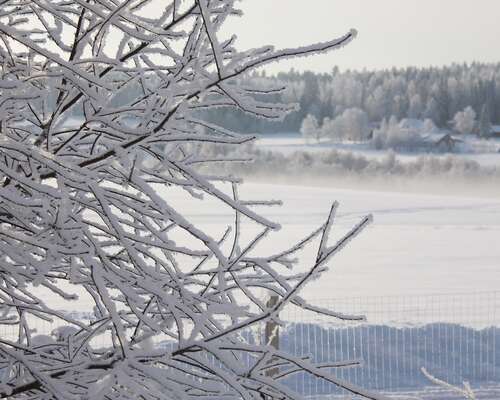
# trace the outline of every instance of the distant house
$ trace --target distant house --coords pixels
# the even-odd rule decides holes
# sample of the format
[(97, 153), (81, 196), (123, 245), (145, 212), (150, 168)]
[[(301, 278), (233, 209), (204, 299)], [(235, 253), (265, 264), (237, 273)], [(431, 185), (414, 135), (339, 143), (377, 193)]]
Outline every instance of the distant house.
[(455, 137), (450, 133), (433, 133), (427, 135), (423, 138), (427, 148), (431, 151), (442, 152), (452, 152), (456, 151), (459, 144), (463, 142), (462, 140)]
[(493, 125), (491, 126), (490, 137), (495, 138), (500, 138), (500, 125)]
[(453, 136), (449, 133), (443, 135), (440, 139), (435, 142), (435, 147), (440, 151), (451, 152), (455, 151), (458, 145), (463, 142), (462, 140), (457, 138)]

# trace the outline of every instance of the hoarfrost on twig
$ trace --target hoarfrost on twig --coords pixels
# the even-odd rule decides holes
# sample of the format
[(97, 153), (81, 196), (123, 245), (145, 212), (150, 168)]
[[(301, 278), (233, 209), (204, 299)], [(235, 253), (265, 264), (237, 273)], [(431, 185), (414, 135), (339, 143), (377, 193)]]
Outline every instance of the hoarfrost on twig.
[[(240, 199), (237, 189), (238, 178), (205, 174), (199, 166), (216, 160), (206, 159), (196, 151), (196, 144), (237, 145), (252, 140), (204, 119), (202, 110), (217, 107), (236, 108), (258, 117), (279, 120), (296, 107), (269, 102), (269, 97), (285, 88), (259, 89), (239, 86), (238, 77), (252, 69), (278, 60), (337, 49), (353, 39), (355, 31), (331, 41), (294, 49), (276, 50), (270, 47), (238, 52), (234, 37), (223, 38), (219, 28), (229, 16), (241, 14), (234, 0), (159, 1), (153, 0), (124, 1), (8, 0), (0, 2), (0, 325), (15, 326), (15, 334), (0, 340), (0, 399), (178, 399), (207, 398), (248, 399), (301, 397), (282, 382), (284, 378), (302, 371), (369, 398), (383, 398), (338, 379), (330, 370), (359, 364), (355, 361), (318, 363), (290, 355), (266, 345), (250, 341), (247, 334), (277, 315), (288, 304), (343, 320), (361, 319), (310, 305), (299, 294), (304, 285), (324, 272), (329, 259), (364, 228), (371, 219), (365, 218), (334, 245), (327, 237), (334, 221), (334, 207), (326, 223), (289, 250), (269, 256), (255, 256), (253, 249), (280, 225), (255, 212), (254, 207), (278, 205), (277, 201)], [(223, 226), (218, 236), (204, 230), (172, 205), (167, 193), (173, 186), (195, 199), (211, 198), (234, 213), (233, 227)], [(320, 239), (318, 254), (306, 272), (294, 271), (296, 252)], [(54, 303), (71, 304), (84, 296), (91, 302), (92, 315), (87, 320), (58, 310)], [(244, 219), (261, 226), (261, 232), (247, 242), (241, 234)], [(34, 331), (34, 327), (40, 319), (59, 327), (48, 337)], [(276, 304), (268, 309), (257, 294), (263, 288), (279, 298)], [(265, 372), (278, 366), (280, 374), (271, 380)]]

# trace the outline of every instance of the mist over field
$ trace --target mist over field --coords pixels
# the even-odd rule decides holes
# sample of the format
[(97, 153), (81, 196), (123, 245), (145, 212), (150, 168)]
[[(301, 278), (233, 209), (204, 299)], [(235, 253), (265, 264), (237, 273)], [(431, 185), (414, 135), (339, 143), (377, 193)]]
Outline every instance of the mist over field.
[[(397, 68), (379, 71), (341, 71), (335, 67), (328, 73), (299, 72), (293, 71), (274, 74), (254, 73), (240, 78), (243, 85), (256, 85), (261, 91), (285, 88), (284, 92), (273, 94), (272, 100), (285, 104), (296, 103), (296, 109), (280, 121), (258, 118), (252, 114), (223, 107), (200, 113), (211, 123), (221, 123), (226, 128), (257, 137), (254, 141), (243, 146), (217, 146), (203, 145), (202, 153), (217, 158), (253, 160), (253, 162), (224, 164), (213, 169), (245, 175), (246, 180), (297, 184), (368, 188), (401, 191), (458, 194), (473, 196), (495, 196), (499, 195), (500, 141), (500, 64), (452, 64), (438, 68)], [(122, 101), (135, 95), (130, 91), (124, 93)], [(208, 125), (200, 128), (200, 132), (210, 132)]]
[(453, 194), (476, 197), (498, 197), (500, 193), (500, 169), (497, 164), (499, 156), (495, 154), (482, 156), (447, 154), (399, 154), (391, 150), (373, 152), (364, 150), (357, 151), (327, 144), (320, 146), (308, 144), (295, 136), (281, 136), (275, 137), (271, 135), (257, 140), (254, 144), (236, 150), (229, 146), (215, 148), (208, 145), (201, 151), (212, 157), (222, 157), (247, 160), (226, 165), (212, 166), (210, 170), (236, 174), (249, 182), (278, 183), (309, 186), (327, 186), (333, 188), (351, 188), (437, 194)]

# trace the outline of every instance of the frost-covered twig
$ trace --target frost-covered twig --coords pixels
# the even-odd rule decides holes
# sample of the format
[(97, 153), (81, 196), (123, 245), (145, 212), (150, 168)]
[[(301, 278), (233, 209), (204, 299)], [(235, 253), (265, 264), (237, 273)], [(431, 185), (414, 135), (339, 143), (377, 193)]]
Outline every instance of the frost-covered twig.
[(463, 389), (456, 386), (450, 384), (444, 381), (437, 378), (429, 373), (426, 369), (422, 367), (421, 370), (424, 375), (433, 383), (445, 389), (448, 389), (462, 396), (466, 399), (471, 400), (476, 400), (476, 397), (468, 381), (464, 381), (463, 384), (464, 388)]
[[(283, 383), (285, 377), (304, 372), (371, 399), (383, 399), (335, 377), (330, 370), (359, 364), (357, 360), (331, 363), (314, 363), (253, 342), (249, 332), (256, 326), (277, 318), (278, 312), (288, 305), (345, 320), (361, 319), (314, 306), (299, 296), (305, 284), (324, 273), (330, 258), (370, 222), (366, 217), (333, 246), (327, 238), (334, 219), (333, 211), (324, 225), (288, 250), (272, 255), (255, 255), (258, 244), (281, 226), (255, 211), (255, 207), (279, 205), (276, 201), (240, 199), (237, 188), (240, 180), (231, 175), (210, 175), (199, 166), (221, 161), (204, 157), (195, 144), (237, 146), (252, 139), (205, 120), (203, 110), (220, 107), (235, 108), (261, 118), (280, 120), (295, 107), (271, 102), (269, 98), (284, 88), (260, 89), (240, 86), (239, 77), (254, 68), (277, 60), (337, 49), (352, 40), (354, 32), (328, 42), (280, 51), (267, 47), (242, 52), (235, 49), (235, 37), (223, 38), (219, 28), (229, 17), (241, 14), (234, 0), (31, 1), (8, 0), (1, 2), (0, 23), (0, 325), (16, 326), (10, 337), (0, 340), (0, 399), (169, 399), (224, 398), (230, 399), (301, 398)], [(187, 201), (211, 200), (234, 215), (233, 224), (220, 223), (219, 232), (207, 232), (173, 203), (170, 195), (183, 192)], [(295, 271), (295, 252), (321, 241), (317, 256), (306, 271)], [(84, 307), (92, 314), (91, 321), (75, 319), (59, 311), (63, 307)], [(34, 330), (41, 320), (59, 327), (50, 337)], [(267, 307), (258, 295), (263, 288), (279, 298), (275, 306)], [(260, 228), (253, 238), (241, 233), (249, 221)], [(270, 380), (267, 370), (278, 367), (280, 373)]]

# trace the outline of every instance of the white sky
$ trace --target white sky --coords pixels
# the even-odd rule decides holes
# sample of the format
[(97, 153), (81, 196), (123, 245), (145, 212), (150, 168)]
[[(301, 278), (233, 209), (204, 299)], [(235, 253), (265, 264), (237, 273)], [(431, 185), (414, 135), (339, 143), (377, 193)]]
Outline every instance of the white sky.
[(357, 40), (339, 52), (271, 65), (267, 69), (272, 72), (293, 68), (328, 72), (335, 64), (341, 68), (370, 69), (411, 66), (445, 65), (454, 62), (500, 62), (500, 0), (244, 0), (238, 4), (246, 15), (227, 23), (226, 27), (239, 35), (238, 48), (243, 49), (269, 44), (279, 47), (288, 47), (326, 40), (345, 34), (351, 27), (360, 31)]

